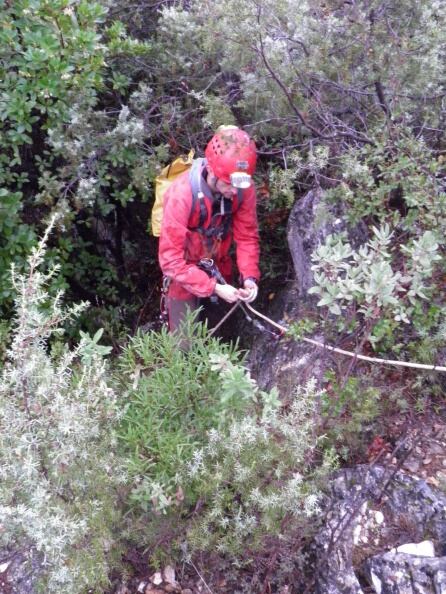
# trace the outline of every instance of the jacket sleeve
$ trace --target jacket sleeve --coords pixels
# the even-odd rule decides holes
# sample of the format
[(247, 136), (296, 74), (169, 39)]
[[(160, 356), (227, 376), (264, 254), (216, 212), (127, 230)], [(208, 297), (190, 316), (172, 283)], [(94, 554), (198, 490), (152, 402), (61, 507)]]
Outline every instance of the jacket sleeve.
[(185, 250), (188, 237), (188, 224), (191, 210), (192, 196), (188, 181), (179, 179), (177, 184), (175, 181), (166, 193), (163, 210), (163, 215), (159, 245), (159, 262), (163, 274), (178, 282), (188, 292), (199, 297), (207, 297), (213, 294), (217, 280), (210, 277), (193, 263), (188, 263), (185, 258)]
[(253, 186), (244, 192), (243, 200), (241, 205), (234, 214), (233, 219), (233, 234), (236, 245), (236, 255), (238, 268), (243, 278), (252, 277), (260, 280), (259, 259), (259, 237), (256, 208), (256, 194)]

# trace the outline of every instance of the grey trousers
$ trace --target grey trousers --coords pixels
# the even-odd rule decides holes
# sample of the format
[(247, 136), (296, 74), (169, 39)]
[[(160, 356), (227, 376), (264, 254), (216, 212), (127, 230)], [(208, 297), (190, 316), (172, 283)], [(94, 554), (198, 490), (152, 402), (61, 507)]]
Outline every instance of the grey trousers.
[(176, 299), (171, 297), (167, 297), (167, 305), (169, 321), (169, 330), (172, 332), (178, 329), (185, 318), (188, 310), (195, 311), (199, 306), (199, 297), (193, 296), (186, 300)]

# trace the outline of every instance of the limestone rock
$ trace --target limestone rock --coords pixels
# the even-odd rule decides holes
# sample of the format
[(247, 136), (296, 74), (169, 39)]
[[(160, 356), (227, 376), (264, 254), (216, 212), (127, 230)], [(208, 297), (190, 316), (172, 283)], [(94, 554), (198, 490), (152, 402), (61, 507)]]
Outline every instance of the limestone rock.
[[(335, 473), (331, 488), (331, 493), (326, 502), (326, 513), (323, 527), (316, 536), (317, 560), (316, 566), (318, 594), (362, 594), (363, 590), (358, 577), (359, 573), (366, 575), (378, 594), (446, 594), (446, 557), (436, 557), (420, 556), (420, 542), (416, 549), (404, 547), (392, 551), (388, 550), (416, 540), (423, 541), (425, 533), (431, 535), (438, 555), (444, 555), (443, 547), (446, 540), (446, 495), (432, 488), (423, 480), (381, 467), (360, 466)], [(422, 551), (432, 552), (433, 548), (423, 543)], [(407, 554), (413, 549), (417, 555)]]
[(374, 556), (365, 563), (366, 569), (377, 594), (444, 594), (446, 590), (446, 557), (437, 558), (419, 557), (402, 553), (390, 553)]
[[(275, 299), (270, 311), (265, 313), (275, 320), (286, 324), (287, 318), (297, 320), (316, 308), (317, 298), (308, 295), (307, 291), (313, 284), (311, 255), (315, 248), (322, 243), (329, 234), (343, 231), (347, 232), (353, 246), (366, 242), (365, 226), (350, 230), (345, 224), (341, 205), (327, 205), (323, 199), (323, 191), (311, 191), (294, 205), (289, 218), (287, 229), (287, 237), (295, 272), (295, 279), (285, 291)], [(251, 349), (249, 363), (253, 375), (261, 388), (268, 390), (274, 386), (278, 387), (284, 400), (293, 392), (296, 385), (306, 383), (312, 376), (318, 381), (322, 380), (327, 365), (330, 361), (328, 352), (302, 342), (290, 341), (285, 338), (275, 343), (269, 336), (259, 335)], [(323, 342), (323, 336), (314, 336), (315, 339)]]

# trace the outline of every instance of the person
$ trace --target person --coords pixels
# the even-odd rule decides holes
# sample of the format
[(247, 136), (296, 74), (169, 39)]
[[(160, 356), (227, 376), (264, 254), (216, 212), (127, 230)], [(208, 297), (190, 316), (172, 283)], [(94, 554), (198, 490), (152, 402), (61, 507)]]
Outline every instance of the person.
[[(167, 300), (168, 323), (170, 331), (178, 329), (186, 314), (187, 309), (194, 310), (199, 307), (200, 299), (215, 296), (231, 304), (240, 300), (251, 302), (257, 297), (259, 276), (259, 236), (256, 209), (256, 194), (252, 177), (255, 171), (257, 155), (255, 143), (246, 132), (235, 126), (221, 126), (206, 146), (204, 159), (195, 159), (191, 170), (180, 175), (167, 190), (164, 198), (163, 213), (159, 245), (159, 261), (164, 277), (168, 281)], [(226, 282), (209, 275), (199, 266), (203, 258), (212, 259)], [(232, 261), (229, 252), (234, 240), (237, 267), (240, 274), (240, 287), (234, 286), (232, 276)]]

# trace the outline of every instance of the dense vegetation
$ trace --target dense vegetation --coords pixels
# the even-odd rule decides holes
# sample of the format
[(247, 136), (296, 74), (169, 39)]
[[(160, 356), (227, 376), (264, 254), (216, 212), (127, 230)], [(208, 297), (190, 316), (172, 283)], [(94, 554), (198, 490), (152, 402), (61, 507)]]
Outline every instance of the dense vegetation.
[[(344, 205), (348, 224), (362, 224), (369, 237), (363, 246), (352, 246), (345, 234), (331, 236), (314, 254), (315, 293), (320, 301), (305, 326), (320, 329), (328, 337), (348, 335), (351, 343), (389, 355), (435, 363), (444, 344), (445, 208), (445, 111), (446, 4), (435, 0), (362, 0), (355, 2), (288, 0), (166, 1), (0, 0), (0, 285), (1, 335), (0, 433), (2, 546), (32, 547), (41, 555), (48, 591), (80, 592), (103, 588), (128, 543), (149, 551), (153, 564), (173, 558), (191, 559), (196, 551), (217, 550), (226, 561), (248, 564), (273, 539), (288, 543), (287, 560), (296, 530), (310, 539), (320, 501), (321, 480), (341, 459), (361, 450), (364, 429), (386, 411), (380, 395), (382, 381), (372, 369), (360, 379), (330, 371), (325, 391), (313, 385), (296, 387), (295, 399), (283, 407), (278, 393), (260, 391), (246, 369), (237, 348), (208, 337), (204, 327), (188, 322), (196, 337), (190, 353), (177, 352), (175, 338), (164, 333), (135, 334), (135, 328), (153, 317), (157, 305), (159, 273), (156, 261), (156, 243), (147, 229), (155, 174), (162, 165), (193, 146), (199, 153), (216, 126), (235, 122), (255, 136), (260, 156), (258, 182), (264, 282), (280, 283), (288, 273), (284, 227), (290, 208), (309, 189), (321, 190), (324, 202)], [(393, 394), (400, 409), (423, 406), (427, 395), (443, 406), (438, 378), (408, 373)], [(51, 220), (51, 232), (39, 243)]]

